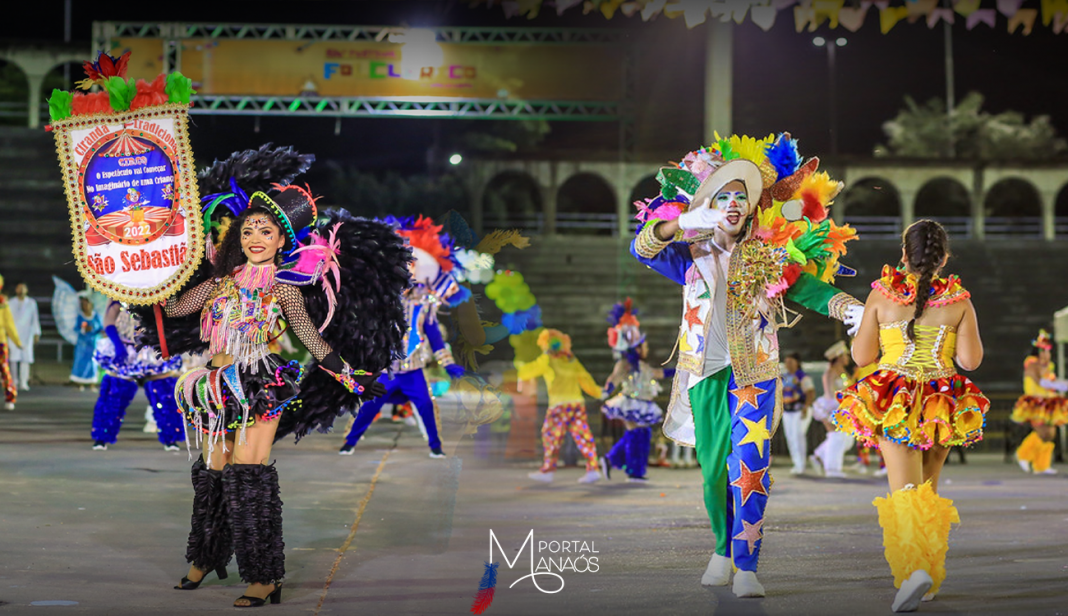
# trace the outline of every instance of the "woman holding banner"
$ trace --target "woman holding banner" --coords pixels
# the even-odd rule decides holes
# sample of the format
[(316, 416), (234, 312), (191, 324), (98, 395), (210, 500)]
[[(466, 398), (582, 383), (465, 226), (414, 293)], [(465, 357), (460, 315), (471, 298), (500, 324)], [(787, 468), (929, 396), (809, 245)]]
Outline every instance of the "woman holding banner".
[[(343, 209), (318, 222), (315, 200), (307, 190), (288, 185), (293, 175), (306, 169), (311, 157), (298, 155), (290, 149), (263, 149), (238, 153), (201, 174), (201, 186), (220, 190), (204, 199), (207, 230), (220, 227), (212, 274), (165, 303), (165, 340), (172, 353), (207, 348), (213, 359), (207, 366), (183, 373), (174, 389), (177, 401), (205, 454), (193, 464), (194, 504), (187, 553), (190, 570), (177, 589), (195, 590), (211, 570), (224, 579), (231, 553), (236, 553), (240, 575), (250, 585), (235, 607), (255, 607), (280, 601), (284, 564), (278, 473), (270, 459), (273, 442), (291, 432), (299, 438), (314, 428), (326, 431), (340, 410), (353, 410), (377, 393), (375, 378), (398, 355), (404, 321), (399, 296), (408, 283), (406, 248), (387, 225), (350, 217)], [(270, 352), (271, 334), (283, 320), (316, 359), (308, 368)], [(147, 343), (158, 342), (154, 319), (144, 318)], [(268, 197), (267, 178), (282, 180)], [(353, 370), (344, 356), (372, 370)], [(241, 184), (255, 191), (248, 198)]]

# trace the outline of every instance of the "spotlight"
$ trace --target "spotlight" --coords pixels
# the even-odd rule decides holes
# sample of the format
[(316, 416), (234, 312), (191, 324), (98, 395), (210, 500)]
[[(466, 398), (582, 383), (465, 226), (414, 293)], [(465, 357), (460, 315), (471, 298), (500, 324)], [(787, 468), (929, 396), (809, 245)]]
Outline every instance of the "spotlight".
[(457, 153), (454, 154), (449, 157), (449, 163), (455, 166), (461, 163), (463, 159), (461, 155)]

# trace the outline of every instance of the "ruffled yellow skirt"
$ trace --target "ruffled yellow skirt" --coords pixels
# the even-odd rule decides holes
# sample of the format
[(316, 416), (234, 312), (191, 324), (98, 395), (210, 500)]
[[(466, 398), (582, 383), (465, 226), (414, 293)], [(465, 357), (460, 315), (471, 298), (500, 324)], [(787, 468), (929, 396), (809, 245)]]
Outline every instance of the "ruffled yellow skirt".
[(1010, 418), (1015, 423), (1029, 423), (1033, 425), (1045, 425), (1060, 426), (1068, 423), (1068, 398), (1058, 396), (1054, 397), (1044, 397), (1025, 395), (1017, 400)]
[(868, 444), (876, 444), (878, 436), (924, 451), (935, 445), (947, 446), (969, 445), (982, 439), (985, 417), (991, 403), (969, 378), (959, 375), (920, 382), (889, 370), (879, 370), (838, 394), (839, 408), (832, 414), (832, 419), (839, 429)]

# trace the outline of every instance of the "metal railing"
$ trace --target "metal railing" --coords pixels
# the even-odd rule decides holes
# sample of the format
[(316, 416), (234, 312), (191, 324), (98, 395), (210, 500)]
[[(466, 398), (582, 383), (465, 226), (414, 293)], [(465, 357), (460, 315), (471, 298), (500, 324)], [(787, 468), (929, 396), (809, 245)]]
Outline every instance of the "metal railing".
[[(618, 216), (614, 214), (598, 213), (580, 213), (566, 212), (557, 214), (555, 224), (558, 233), (571, 233), (585, 231), (595, 234), (609, 235), (618, 235)], [(510, 213), (506, 216), (494, 214), (486, 214), (483, 220), (483, 225), (485, 229), (500, 228), (516, 228), (532, 234), (543, 234), (545, 230), (545, 218), (543, 213)], [(631, 229), (637, 228), (632, 224)]]
[(902, 222), (900, 217), (896, 216), (847, 216), (844, 222), (853, 227), (861, 238), (899, 238), (902, 231)]
[[(0, 118), (26, 118), (29, 102), (4, 101), (0, 101)], [(49, 120), (49, 111), (47, 103), (41, 103), (39, 109), (41, 120)]]
[(986, 236), (995, 238), (1002, 237), (1019, 237), (1023, 236), (1038, 237), (1043, 237), (1043, 228), (1042, 219), (1038, 217), (987, 217), (984, 222), (984, 228)]

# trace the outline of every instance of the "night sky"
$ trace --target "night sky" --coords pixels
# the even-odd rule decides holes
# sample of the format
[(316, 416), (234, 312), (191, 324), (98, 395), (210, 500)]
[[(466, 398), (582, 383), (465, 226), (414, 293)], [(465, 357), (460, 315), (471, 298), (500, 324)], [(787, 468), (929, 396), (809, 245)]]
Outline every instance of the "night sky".
[[(945, 93), (942, 28), (902, 22), (886, 35), (879, 33), (877, 12), (873, 7), (859, 33), (821, 27), (816, 33), (795, 33), (791, 11), (780, 11), (775, 27), (767, 33), (747, 22), (735, 28), (734, 130), (758, 135), (787, 130), (802, 139), (805, 152), (824, 153), (829, 149), (827, 52), (812, 45), (813, 36), (845, 37), (849, 43), (839, 50), (836, 68), (840, 150), (843, 155), (867, 156), (883, 138), (881, 124), (895, 115), (907, 94), (922, 102)], [(657, 158), (661, 153), (691, 150), (701, 138), (703, 51), (706, 25), (687, 30), (682, 20), (659, 17), (651, 23), (619, 16), (607, 21), (599, 14), (583, 15), (580, 8), (559, 17), (550, 9), (534, 20), (505, 19), (500, 6), (470, 8), (469, 2), (351, 1), (169, 3), (73, 1), (73, 40), (89, 41), (92, 21), (196, 21), (433, 26), (437, 25), (623, 28), (639, 46), (638, 158)], [(389, 119), (345, 119), (340, 136), (335, 136), (333, 118), (262, 118), (259, 133), (253, 133), (253, 119), (194, 116), (193, 145), (200, 163), (270, 140), (370, 169), (424, 170), (433, 132), (428, 125), (441, 122), (442, 146), (447, 149), (452, 135), (476, 123), (445, 120)], [(981, 24), (970, 32), (959, 22), (953, 32), (957, 98), (974, 89), (986, 96), (986, 109), (995, 112), (1013, 109), (1031, 115), (1048, 114), (1062, 135), (1068, 135), (1068, 35), (1057, 36), (1039, 22), (1030, 36), (1007, 35), (1003, 16), (993, 30)], [(543, 148), (558, 155), (596, 150), (613, 152), (618, 144), (616, 123), (559, 123), (554, 123)], [(63, 40), (63, 0), (42, 0), (24, 5), (37, 13), (19, 20), (6, 20), (0, 27), (3, 39)]]

